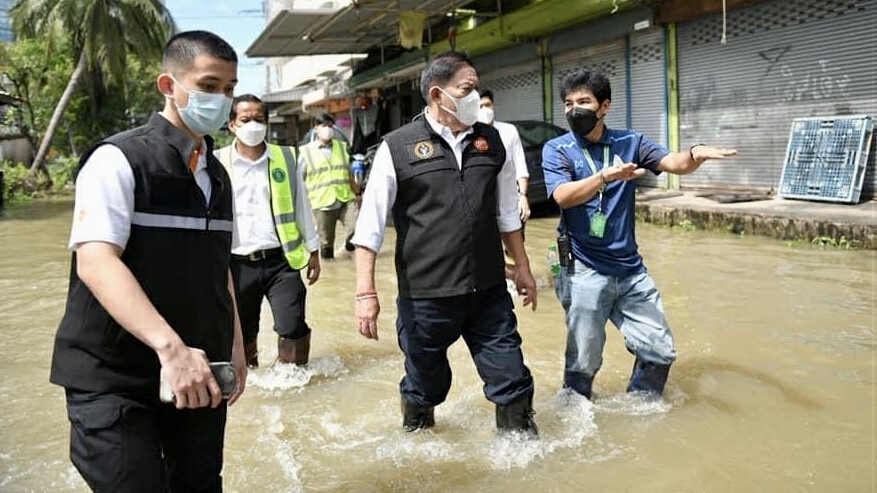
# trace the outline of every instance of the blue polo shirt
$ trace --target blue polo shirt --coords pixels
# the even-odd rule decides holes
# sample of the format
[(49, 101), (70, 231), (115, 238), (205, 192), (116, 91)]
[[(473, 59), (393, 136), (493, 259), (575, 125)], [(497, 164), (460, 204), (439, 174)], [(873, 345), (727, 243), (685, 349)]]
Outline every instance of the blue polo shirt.
[[(561, 211), (564, 222), (572, 241), (573, 256), (602, 275), (625, 277), (643, 272), (645, 268), (641, 257), (638, 253), (635, 235), (635, 198), (636, 180), (612, 182), (605, 187), (602, 196), (602, 212), (607, 218), (603, 238), (598, 238), (590, 234), (590, 219), (599, 210), (600, 194), (582, 204)], [(630, 130), (615, 130), (606, 128), (600, 142), (592, 143), (570, 132), (551, 140), (544, 145), (542, 165), (548, 194), (552, 195), (557, 187), (565, 183), (586, 178), (594, 174), (583, 153), (589, 153), (599, 174), (604, 164), (604, 148), (608, 145), (609, 151), (607, 166), (611, 166), (616, 155), (625, 163), (632, 163), (658, 174), (658, 163), (669, 153), (666, 149), (652, 142), (640, 133)]]

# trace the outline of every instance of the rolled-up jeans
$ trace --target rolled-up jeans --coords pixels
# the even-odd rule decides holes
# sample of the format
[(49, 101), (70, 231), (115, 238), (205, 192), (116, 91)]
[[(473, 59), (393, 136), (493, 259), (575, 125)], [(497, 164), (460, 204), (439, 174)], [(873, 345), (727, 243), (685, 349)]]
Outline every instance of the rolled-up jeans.
[(626, 277), (604, 276), (576, 259), (573, 272), (569, 273), (563, 266), (559, 275), (555, 276), (555, 292), (565, 311), (567, 330), (567, 340), (565, 356), (565, 385), (575, 389), (574, 380), (583, 379), (592, 380), (603, 363), (602, 353), (606, 339), (606, 321), (610, 319), (623, 335), (627, 349), (640, 360), (661, 365), (670, 365), (676, 358), (673, 336), (666, 321), (660, 295), (652, 279), (646, 271)]

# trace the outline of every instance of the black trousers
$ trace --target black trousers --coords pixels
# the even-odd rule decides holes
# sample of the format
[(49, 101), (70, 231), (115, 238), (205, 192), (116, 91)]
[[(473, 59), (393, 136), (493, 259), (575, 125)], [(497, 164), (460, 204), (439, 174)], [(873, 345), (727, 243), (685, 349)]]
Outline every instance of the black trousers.
[(66, 389), (68, 417), (71, 423), (70, 450), (71, 461), (94, 492), (222, 492), (223, 449), (227, 407), (225, 400), (215, 409), (178, 410), (171, 404), (160, 403), (157, 395), (149, 398), (114, 394), (102, 394)]
[(400, 383), (400, 391), (405, 400), (415, 405), (434, 406), (444, 401), (450, 389), (452, 374), (447, 355), (448, 347), (462, 337), (467, 345), (480, 377), (484, 383), (483, 391), (488, 400), (499, 405), (506, 405), (533, 394), (534, 382), (529, 370), (524, 364), (514, 305), (504, 283), (496, 287), (475, 293), (451, 297), (426, 299), (397, 298), (398, 311), (397, 328), (399, 345), (405, 356), (405, 375)]
[(273, 315), (275, 332), (286, 338), (297, 339), (306, 336), (310, 330), (305, 321), (306, 288), (299, 271), (292, 269), (287, 262), (280, 249), (260, 260), (250, 260), (233, 255), (230, 264), (235, 290), (244, 343), (249, 343), (256, 340), (258, 334), (262, 299), (267, 296)]

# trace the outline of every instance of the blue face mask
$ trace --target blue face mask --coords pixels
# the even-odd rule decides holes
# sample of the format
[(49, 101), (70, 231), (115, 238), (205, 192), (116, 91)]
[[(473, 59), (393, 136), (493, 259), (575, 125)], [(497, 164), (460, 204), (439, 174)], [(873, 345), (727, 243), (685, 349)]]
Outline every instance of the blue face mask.
[(210, 93), (188, 90), (171, 76), (172, 80), (188, 94), (188, 105), (183, 109), (174, 103), (183, 122), (191, 131), (201, 136), (213, 133), (219, 130), (224, 122), (228, 119), (232, 104), (232, 100), (221, 93)]

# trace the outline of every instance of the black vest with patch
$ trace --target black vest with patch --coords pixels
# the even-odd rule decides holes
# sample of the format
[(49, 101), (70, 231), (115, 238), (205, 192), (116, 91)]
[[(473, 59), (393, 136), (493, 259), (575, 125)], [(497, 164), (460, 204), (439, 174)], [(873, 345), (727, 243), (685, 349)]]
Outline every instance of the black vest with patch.
[[(207, 137), (207, 171), (211, 180), (212, 194), (208, 204), (186, 164), (196, 142), (156, 113), (147, 125), (115, 135), (97, 145), (83, 156), (80, 165), (84, 164), (97, 146), (111, 144), (121, 149), (129, 162), (134, 176), (134, 206), (130, 236), (121, 258), (157, 310), (188, 346), (203, 349), (211, 361), (230, 361), (233, 339), (233, 312), (228, 286), (229, 264), (232, 236), (232, 190), (228, 175), (212, 152), (212, 141)], [(56, 336), (50, 380), (54, 383), (79, 390), (99, 392), (141, 392), (157, 396), (160, 366), (156, 353), (116, 323), (77, 275), (74, 253), (66, 309)]]
[(451, 146), (430, 127), (423, 117), (387, 135), (385, 139), (393, 159), (398, 188), (392, 211), (397, 235), (395, 258), (400, 296), (410, 298), (430, 298), (454, 296), (494, 287), (504, 282), (504, 260), (497, 218), (497, 179), (505, 160), (505, 150), (498, 133), (492, 126), (476, 123), (470, 136), (466, 139), (462, 159), (462, 167), (458, 166)]

